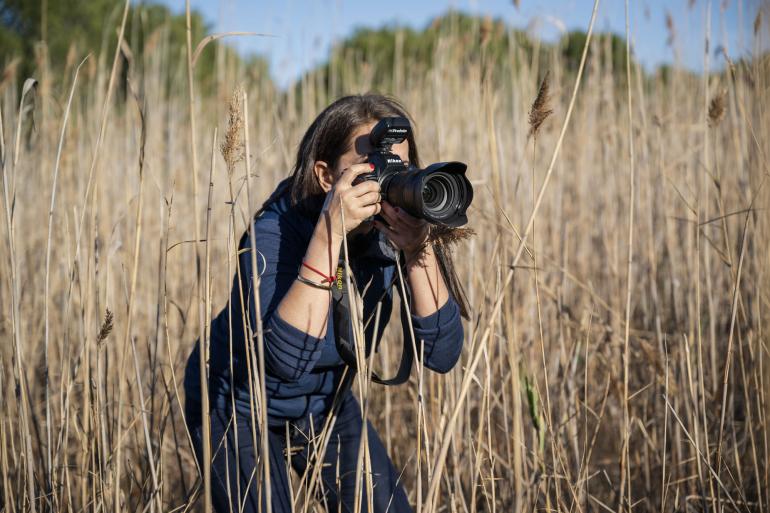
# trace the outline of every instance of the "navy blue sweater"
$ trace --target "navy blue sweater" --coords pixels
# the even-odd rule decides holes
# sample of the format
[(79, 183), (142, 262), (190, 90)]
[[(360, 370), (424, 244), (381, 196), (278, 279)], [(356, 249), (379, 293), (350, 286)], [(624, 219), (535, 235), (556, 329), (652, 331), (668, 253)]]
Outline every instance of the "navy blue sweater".
[[(292, 205), (288, 194), (283, 194), (255, 219), (255, 240), (259, 280), (259, 295), (263, 333), (267, 405), (270, 425), (279, 425), (288, 420), (296, 420), (311, 414), (316, 418), (329, 410), (345, 366), (335, 346), (332, 309), (330, 308), (325, 338), (317, 338), (286, 322), (278, 313), (277, 307), (294, 281), (317, 222), (317, 215), (306, 215)], [(234, 398), (236, 409), (245, 413), (250, 410), (248, 355), (241, 303), (248, 309), (252, 327), (256, 327), (256, 312), (253, 293), (250, 289), (253, 273), (249, 236), (241, 239), (239, 258), (241, 277), (235, 276), (229, 303), (212, 322), (211, 329), (209, 394), (212, 408), (222, 408)], [(376, 346), (392, 313), (392, 280), (396, 272), (394, 252), (377, 230), (349, 243), (351, 267), (363, 301), (365, 319), (375, 310), (378, 301), (382, 300), (380, 324), (375, 341)], [(441, 373), (449, 371), (458, 361), (463, 346), (463, 330), (458, 304), (451, 296), (437, 312), (425, 317), (411, 315), (417, 347), (424, 346), (424, 366)], [(200, 401), (199, 351), (197, 342), (187, 364), (184, 382), (187, 400)], [(401, 318), (406, 347), (412, 348), (406, 314), (402, 311)], [(367, 340), (372, 340), (375, 323), (371, 322), (366, 332)]]

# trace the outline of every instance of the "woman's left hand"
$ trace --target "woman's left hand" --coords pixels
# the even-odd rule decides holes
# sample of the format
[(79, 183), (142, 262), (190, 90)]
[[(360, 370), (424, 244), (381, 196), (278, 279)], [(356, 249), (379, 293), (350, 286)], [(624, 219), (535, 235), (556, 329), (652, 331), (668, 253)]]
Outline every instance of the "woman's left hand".
[(381, 215), (385, 219), (387, 226), (380, 221), (375, 220), (374, 224), (376, 228), (386, 235), (388, 238), (396, 247), (404, 252), (408, 259), (423, 249), (428, 238), (429, 230), (429, 223), (424, 220), (413, 217), (402, 209), (393, 206), (386, 201), (381, 201)]

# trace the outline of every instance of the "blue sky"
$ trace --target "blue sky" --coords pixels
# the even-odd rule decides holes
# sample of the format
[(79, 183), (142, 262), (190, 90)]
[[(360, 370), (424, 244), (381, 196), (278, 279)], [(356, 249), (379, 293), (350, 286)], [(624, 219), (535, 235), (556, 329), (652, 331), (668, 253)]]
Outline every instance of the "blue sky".
[[(304, 71), (324, 60), (334, 42), (344, 38), (359, 26), (376, 27), (393, 22), (415, 28), (424, 28), (431, 19), (451, 9), (502, 18), (512, 26), (529, 30), (533, 36), (553, 42), (563, 30), (588, 28), (593, 0), (520, 0), (518, 9), (512, 0), (383, 0), (378, 2), (355, 0), (191, 0), (192, 8), (199, 10), (212, 25), (215, 32), (234, 31), (252, 31), (274, 34), (275, 38), (232, 37), (225, 40), (242, 53), (259, 53), (268, 56), (273, 77), (284, 87)], [(638, 59), (649, 69), (660, 63), (674, 61), (677, 55), (680, 64), (694, 70), (702, 70), (707, 14), (710, 10), (712, 50), (721, 45), (727, 48), (731, 56), (744, 55), (754, 50), (753, 25), (758, 8), (764, 9), (761, 36), (763, 48), (768, 49), (770, 9), (760, 0), (630, 0), (630, 20), (633, 50)], [(625, 34), (625, 9), (623, 0), (602, 0), (595, 29)], [(673, 46), (667, 45), (668, 33), (665, 21), (667, 11), (674, 21), (676, 36)], [(160, 0), (176, 12), (184, 12), (184, 0)], [(712, 51), (712, 66), (722, 64), (722, 58), (714, 59)]]

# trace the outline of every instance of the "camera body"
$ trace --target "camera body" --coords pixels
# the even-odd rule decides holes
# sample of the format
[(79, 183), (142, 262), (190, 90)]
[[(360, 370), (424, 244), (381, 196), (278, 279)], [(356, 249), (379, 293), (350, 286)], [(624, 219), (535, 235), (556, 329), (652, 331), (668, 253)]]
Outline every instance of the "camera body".
[(467, 167), (463, 162), (442, 162), (433, 164), (424, 169), (406, 165), (399, 156), (392, 152), (392, 145), (403, 142), (411, 134), (411, 126), (407, 118), (401, 117), (382, 118), (370, 132), (369, 138), (374, 150), (368, 154), (368, 162), (374, 166), (372, 172), (358, 176), (358, 180), (375, 180), (379, 182), (382, 198), (395, 206), (402, 208), (412, 216), (426, 220), (431, 223), (454, 227), (461, 226), (467, 223), (466, 211), (473, 198), (473, 188), (465, 174)]
[(391, 151), (393, 144), (401, 143), (409, 136), (411, 129), (409, 121), (401, 116), (381, 119), (372, 130), (369, 136), (370, 141), (375, 150), (368, 154), (368, 162), (374, 165), (374, 169), (371, 173), (362, 175), (362, 179), (377, 180), (382, 185), (384, 178), (392, 174), (405, 171), (407, 167), (399, 156)]

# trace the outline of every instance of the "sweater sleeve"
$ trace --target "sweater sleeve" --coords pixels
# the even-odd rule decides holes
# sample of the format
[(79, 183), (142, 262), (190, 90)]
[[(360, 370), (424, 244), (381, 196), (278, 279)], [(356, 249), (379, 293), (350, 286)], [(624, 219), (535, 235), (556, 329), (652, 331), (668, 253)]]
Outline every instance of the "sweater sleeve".
[[(410, 313), (418, 353), (415, 358), (419, 358), (419, 352), (422, 343), (423, 350), (424, 366), (438, 373), (446, 373), (454, 367), (459, 359), (463, 346), (464, 335), (459, 306), (451, 294), (447, 301), (435, 312), (427, 316), (421, 317)], [(406, 340), (410, 341), (409, 325), (402, 308), (402, 324)]]
[[(296, 278), (301, 260), (305, 252), (302, 239), (292, 227), (280, 225), (285, 221), (277, 216), (261, 217), (255, 224), (256, 261), (259, 279), (259, 301), (263, 335), (265, 366), (266, 372), (287, 381), (297, 381), (311, 370), (320, 357), (322, 348), (321, 339), (310, 335), (281, 318), (276, 309)], [(244, 290), (249, 292), (244, 298), (248, 303), (248, 310), (252, 326), (256, 326), (257, 315), (253, 292), (254, 272), (252, 265), (251, 241), (247, 234), (243, 252), (239, 256)]]

